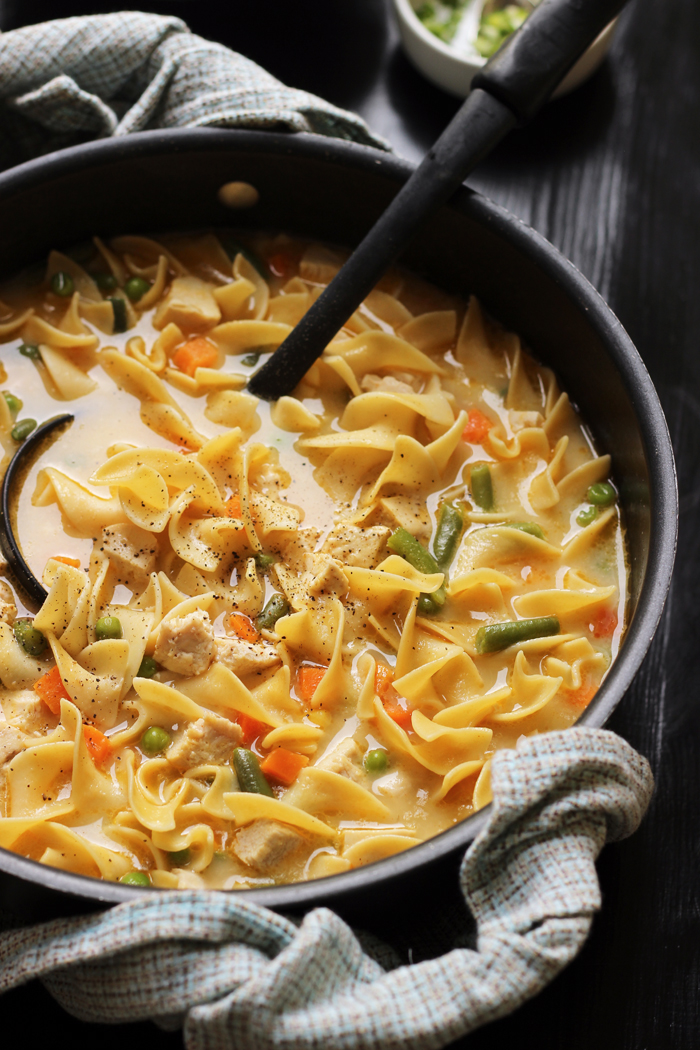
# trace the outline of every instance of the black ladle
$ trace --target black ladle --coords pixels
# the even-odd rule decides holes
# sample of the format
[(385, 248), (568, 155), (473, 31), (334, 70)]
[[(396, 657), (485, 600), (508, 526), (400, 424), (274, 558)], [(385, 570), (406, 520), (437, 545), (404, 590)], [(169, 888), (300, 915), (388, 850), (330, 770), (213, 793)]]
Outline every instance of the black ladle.
[(626, 0), (544, 0), (473, 80), (473, 90), (428, 154), (325, 290), (268, 361), (249, 379), (248, 390), (269, 401), (290, 393), (410, 241), (426, 218), (449, 199), (468, 175), (516, 125), (528, 122), (546, 101), (582, 53), (624, 6)]
[(17, 482), (21, 482), (23, 475), (40, 450), (50, 437), (56, 438), (59, 429), (64, 429), (74, 421), (74, 415), (65, 414), (50, 419), (37, 428), (20, 446), (11, 460), (5, 473), (0, 490), (0, 546), (13, 574), (14, 579), (31, 603), (38, 607), (45, 601), (47, 594), (46, 590), (30, 569), (15, 538), (12, 525), (14, 488)]

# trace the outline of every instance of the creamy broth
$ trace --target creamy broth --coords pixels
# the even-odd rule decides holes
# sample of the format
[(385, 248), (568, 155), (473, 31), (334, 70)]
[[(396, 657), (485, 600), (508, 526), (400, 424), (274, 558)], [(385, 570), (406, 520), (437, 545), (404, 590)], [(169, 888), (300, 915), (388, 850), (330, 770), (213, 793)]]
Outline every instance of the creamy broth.
[(17, 446), (17, 422), (71, 412), (76, 418), (32, 463), (17, 501), (17, 533), (27, 562), (50, 593), (33, 624), (7, 580), (0, 605), (2, 846), (43, 862), (92, 876), (166, 888), (203, 886), (234, 889), (322, 877), (390, 856), (455, 824), (489, 802), (491, 756), (525, 736), (570, 726), (591, 700), (617, 652), (624, 628), (626, 577), (624, 534), (607, 456), (601, 455), (552, 373), (523, 352), (519, 339), (485, 316), (475, 298), (465, 304), (410, 275), (391, 272), (340, 332), (291, 396), (271, 406), (244, 393), (246, 379), (284, 337), (342, 264), (342, 253), (279, 236), (245, 236), (245, 245), (206, 234), (150, 240), (132, 237), (49, 258), (46, 272), (21, 276), (0, 290), (3, 382), (0, 429), (6, 464)]

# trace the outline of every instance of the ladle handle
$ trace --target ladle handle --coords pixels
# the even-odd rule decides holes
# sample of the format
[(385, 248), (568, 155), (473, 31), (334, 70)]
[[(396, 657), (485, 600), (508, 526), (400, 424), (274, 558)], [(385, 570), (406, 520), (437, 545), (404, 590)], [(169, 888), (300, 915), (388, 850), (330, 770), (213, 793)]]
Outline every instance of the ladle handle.
[(448, 200), (472, 170), (520, 120), (528, 119), (544, 102), (583, 51), (624, 5), (625, 0), (544, 0), (484, 68), (475, 87), (444, 132), (330, 284), (272, 356), (247, 382), (250, 392), (271, 401), (290, 393), (343, 325), (409, 243), (426, 218)]
[(508, 106), (522, 123), (530, 120), (546, 101), (570, 69), (587, 48), (624, 7), (627, 0), (543, 0), (518, 30), (473, 79), (471, 87), (483, 89)]

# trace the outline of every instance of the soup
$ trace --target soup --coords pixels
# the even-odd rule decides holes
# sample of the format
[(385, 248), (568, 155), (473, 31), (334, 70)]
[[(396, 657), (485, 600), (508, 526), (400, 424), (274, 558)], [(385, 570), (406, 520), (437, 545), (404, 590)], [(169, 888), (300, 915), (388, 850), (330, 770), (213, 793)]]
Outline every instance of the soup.
[(284, 237), (199, 234), (152, 240), (134, 235), (50, 255), (46, 266), (0, 289), (5, 397), (0, 400), (0, 434), (7, 460), (39, 421), (70, 410), (75, 421), (37, 454), (17, 498), (16, 529), (26, 559), (49, 593), (33, 618), (6, 579), (0, 596), (1, 846), (54, 867), (137, 885), (236, 889), (324, 877), (391, 856), (454, 825), (489, 802), (491, 756), (525, 736), (570, 726), (592, 698), (616, 654), (624, 628), (626, 576), (624, 536), (608, 455), (601, 455), (553, 373), (539, 364), (472, 299), (465, 304), (408, 274), (393, 272), (372, 292), (291, 395), (270, 406), (245, 392), (247, 378), (283, 340), (343, 263), (341, 252)]

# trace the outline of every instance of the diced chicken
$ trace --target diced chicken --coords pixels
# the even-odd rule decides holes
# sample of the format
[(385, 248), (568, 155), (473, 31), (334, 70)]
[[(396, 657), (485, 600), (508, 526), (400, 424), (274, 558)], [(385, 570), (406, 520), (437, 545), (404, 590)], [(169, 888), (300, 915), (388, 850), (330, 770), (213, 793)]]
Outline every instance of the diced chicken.
[(403, 394), (413, 394), (417, 391), (411, 381), (414, 378), (408, 373), (399, 373), (395, 375), (387, 375), (382, 377), (372, 373), (367, 373), (363, 378), (361, 384), (361, 390), (369, 392), (373, 392), (377, 391), (381, 392)]
[(225, 665), (239, 677), (263, 671), (281, 662), (280, 658), (274, 645), (263, 642), (252, 643), (239, 638), (216, 638), (216, 659)]
[(0, 621), (12, 625), (14, 622), (17, 614), (17, 610), (12, 591), (8, 584), (0, 580)]
[(261, 872), (266, 872), (275, 868), (298, 848), (304, 840), (302, 836), (290, 827), (271, 820), (259, 819), (237, 832), (232, 843), (233, 853), (245, 864)]
[(511, 428), (514, 433), (529, 427), (540, 427), (543, 422), (543, 417), (541, 413), (537, 411), (521, 411), (511, 409), (509, 413)]
[(155, 570), (158, 551), (158, 539), (154, 534), (131, 523), (119, 524), (103, 528), (98, 549), (107, 555), (119, 575), (126, 579), (136, 579), (144, 580), (146, 576)]
[(379, 502), (379, 507), (385, 512), (386, 518), (391, 524), (393, 530), (397, 525), (404, 528), (419, 539), (430, 536), (432, 529), (430, 518), (425, 505), (426, 501), (406, 496), (383, 497)]
[(9, 690), (2, 698), (2, 708), (7, 721), (23, 733), (41, 733), (56, 725), (57, 717), (52, 714), (33, 689)]
[(354, 567), (372, 568), (380, 561), (390, 532), (387, 526), (372, 526), (364, 529), (353, 525), (339, 525), (329, 534), (323, 546), (323, 552), (328, 554), (342, 564)]
[(310, 568), (310, 556), (314, 553), (322, 533), (320, 529), (313, 527), (300, 529), (281, 535), (277, 542), (281, 557), (284, 563), (295, 572), (304, 572)]
[(312, 570), (315, 574), (309, 586), (309, 591), (313, 594), (326, 594), (343, 595), (348, 591), (348, 580), (339, 561), (325, 554), (311, 555)]
[(214, 658), (216, 650), (213, 627), (207, 613), (201, 610), (196, 610), (184, 616), (173, 618), (162, 623), (158, 635), (154, 656), (156, 662), (166, 669), (174, 673), (189, 676), (198, 675), (205, 672)]
[(15, 727), (5, 723), (0, 725), (0, 766), (1, 768), (23, 749), (24, 745), (24, 738), (21, 732)]
[(364, 773), (362, 765), (362, 753), (358, 745), (352, 737), (346, 737), (328, 754), (323, 757), (316, 765), (321, 769), (347, 777), (355, 782), (361, 782), (364, 778)]
[(222, 765), (230, 759), (233, 750), (240, 742), (243, 732), (238, 724), (220, 716), (208, 713), (205, 717), (189, 724), (184, 732), (171, 746), (165, 754), (168, 759), (181, 773), (204, 764)]
[(219, 323), (221, 319), (221, 312), (209, 284), (196, 277), (186, 276), (175, 278), (168, 293), (156, 311), (152, 323), (159, 330), (172, 323), (185, 330), (200, 330)]

